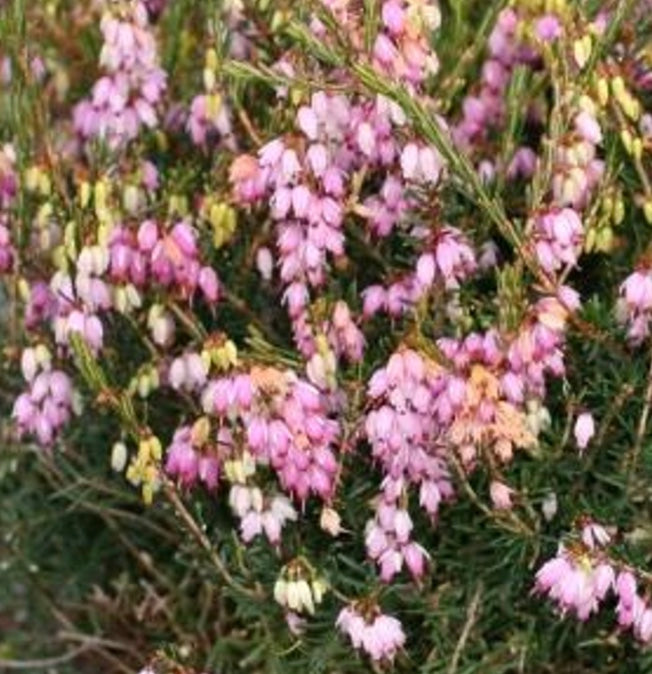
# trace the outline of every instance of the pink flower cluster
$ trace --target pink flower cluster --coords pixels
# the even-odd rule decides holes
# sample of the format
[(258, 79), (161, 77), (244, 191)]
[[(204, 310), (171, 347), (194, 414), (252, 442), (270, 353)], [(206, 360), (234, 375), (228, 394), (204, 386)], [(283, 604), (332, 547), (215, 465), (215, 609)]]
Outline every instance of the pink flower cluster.
[[(12, 204), (16, 195), (18, 187), (17, 177), (14, 169), (16, 158), (13, 146), (5, 145), (0, 150), (0, 211), (6, 211)], [(0, 212), (0, 275), (12, 271), (16, 256), (16, 252), (13, 245), (10, 222), (6, 214)]]
[(279, 545), (282, 531), (287, 522), (296, 521), (298, 515), (288, 498), (279, 494), (269, 497), (264, 496), (260, 488), (235, 483), (231, 488), (229, 495), (229, 503), (234, 513), (240, 520), (240, 531), (242, 539), (247, 543), (251, 542), (255, 537), (264, 533), (270, 543), (275, 546)]
[(546, 594), (557, 603), (562, 613), (575, 614), (579, 620), (584, 621), (598, 611), (610, 592), (617, 599), (616, 612), (618, 624), (622, 629), (631, 629), (635, 637), (646, 644), (652, 641), (652, 608), (647, 599), (639, 594), (637, 577), (635, 571), (609, 557), (606, 547), (612, 542), (611, 534), (601, 525), (590, 521), (582, 527), (581, 543), (574, 543), (568, 546), (560, 545), (557, 555), (543, 565), (536, 575), (535, 592)]
[(42, 323), (50, 320), (54, 317), (57, 307), (57, 300), (54, 293), (48, 284), (41, 280), (37, 280), (31, 284), (25, 309), (25, 325), (28, 330), (33, 330)]
[(401, 0), (386, 0), (381, 7), (381, 29), (373, 46), (373, 64), (381, 72), (408, 85), (417, 86), (423, 83), (428, 76), (436, 74), (439, 68), (438, 59), (431, 47), (431, 34), (439, 27), (441, 18), (438, 5), (430, 0), (418, 3)]
[(15, 250), (12, 244), (10, 229), (0, 220), (0, 275), (11, 271), (13, 267), (15, 258)]
[(520, 64), (531, 62), (537, 55), (517, 36), (521, 19), (514, 8), (510, 7), (502, 10), (499, 15), (488, 41), (490, 56), (483, 66), (481, 80), (477, 93), (468, 95), (463, 102), (461, 120), (452, 131), (457, 145), (467, 150), (486, 139), (489, 131), (502, 125), (505, 114), (505, 97), (513, 69)]
[(383, 614), (377, 609), (361, 613), (355, 604), (342, 609), (337, 617), (336, 626), (349, 637), (354, 648), (362, 650), (377, 662), (385, 661), (389, 662), (393, 661), (398, 651), (404, 646), (406, 639), (400, 621), (393, 617)]
[(650, 322), (652, 318), (652, 269), (647, 266), (641, 266), (626, 278), (620, 288), (620, 297), (617, 304), (617, 311), (620, 321), (627, 324), (628, 336), (632, 343), (639, 344), (650, 335)]
[[(378, 192), (367, 197), (363, 203), (363, 213), (366, 215), (369, 229), (375, 236), (380, 238), (389, 236), (409, 209), (411, 201), (405, 191), (400, 177), (394, 174), (390, 174), (385, 179), (381, 188)], [(421, 171), (419, 167), (413, 168), (409, 167), (403, 171), (404, 176), (411, 175)]]
[(175, 224), (167, 231), (152, 220), (145, 220), (135, 232), (121, 225), (113, 230), (109, 244), (110, 260), (109, 276), (115, 283), (130, 283), (140, 288), (151, 282), (178, 292), (182, 299), (190, 301), (199, 288), (208, 304), (214, 304), (219, 298), (219, 282), (216, 272), (212, 267), (201, 264), (200, 253), (196, 231), (187, 221), (183, 220)]
[(168, 371), (168, 381), (171, 387), (177, 390), (194, 391), (198, 391), (202, 389), (206, 383), (209, 371), (209, 367), (206, 361), (199, 353), (189, 352), (178, 357), (173, 360)]
[(229, 111), (225, 104), (213, 102), (208, 94), (199, 94), (191, 101), (189, 116), (186, 124), (192, 140), (195, 145), (204, 146), (213, 138), (218, 138), (230, 136), (232, 131), (232, 125)]
[(432, 242), (427, 245), (428, 251), (421, 254), (417, 262), (416, 271), (416, 277), (421, 287), (430, 288), (436, 280), (440, 280), (446, 288), (457, 288), (460, 282), (471, 276), (476, 269), (476, 261), (474, 252), (464, 234), (455, 228), (449, 226), (441, 229), (433, 238)]
[(202, 482), (209, 490), (217, 487), (220, 472), (221, 458), (232, 444), (232, 439), (228, 429), (223, 428), (219, 429), (215, 443), (201, 443), (200, 439), (196, 437), (191, 426), (182, 426), (175, 431), (171, 444), (167, 447), (165, 469), (170, 476), (177, 478), (184, 487), (193, 487), (198, 482)]
[(563, 267), (575, 265), (583, 242), (583, 229), (581, 220), (576, 211), (571, 208), (551, 209), (539, 215), (536, 219), (534, 231), (535, 247), (537, 259), (543, 270), (550, 273), (557, 271)]
[[(382, 491), (375, 519), (368, 523), (366, 543), (369, 556), (379, 564), (383, 579), (388, 580), (406, 564), (416, 578), (423, 572), (426, 552), (409, 540), (411, 525), (408, 513), (397, 505), (410, 485), (419, 486), (419, 503), (432, 518), (436, 517), (440, 502), (454, 496), (448, 469), (449, 451), (456, 450), (466, 470), (475, 468), (480, 445), (491, 448), (500, 461), (507, 463), (512, 457), (514, 447), (528, 447), (537, 440), (528, 418), (528, 401), (541, 399), (544, 395), (546, 373), (561, 377), (564, 371), (562, 350), (566, 320), (578, 305), (576, 294), (568, 288), (561, 288), (560, 298), (547, 297), (540, 300), (512, 340), (504, 340), (493, 330), (484, 335), (472, 334), (461, 340), (441, 338), (437, 344), (445, 361), (444, 366), (426, 359), (414, 350), (401, 348), (391, 356), (386, 366), (375, 372), (369, 383), (368, 392), (371, 408), (365, 419), (366, 436), (383, 473)], [(511, 508), (513, 490), (500, 481), (493, 480), (490, 494), (497, 508)]]
[(615, 583), (615, 591), (618, 598), (618, 603), (616, 609), (619, 626), (624, 629), (629, 628), (637, 639), (645, 643), (650, 643), (652, 639), (652, 607), (649, 602), (649, 598), (638, 593), (636, 576), (632, 571), (624, 570), (619, 573)]
[(102, 17), (101, 26), (104, 42), (99, 62), (106, 69), (106, 74), (94, 84), (91, 98), (81, 101), (74, 110), (74, 127), (84, 139), (96, 137), (105, 140), (111, 148), (116, 148), (138, 137), (143, 126), (153, 128), (158, 124), (157, 107), (166, 89), (166, 73), (159, 67), (156, 42), (150, 26), (146, 6), (141, 2), (118, 3)]
[(435, 234), (423, 239), (421, 243), (423, 251), (418, 258), (414, 272), (409, 273), (385, 288), (380, 285), (370, 286), (363, 291), (363, 315), (368, 318), (383, 310), (392, 316), (398, 316), (412, 308), (437, 282), (446, 289), (457, 289), (461, 282), (473, 274), (477, 268), (475, 253), (466, 237), (456, 228), (445, 226)]
[(14, 404), (12, 415), (17, 425), (19, 433), (34, 436), (43, 447), (51, 446), (61, 430), (70, 419), (73, 405), (73, 390), (71, 380), (65, 372), (51, 368), (49, 359), (39, 361), (34, 349), (28, 349), (23, 353), (22, 362), (23, 375), (29, 384), (29, 390), (19, 395)]
[[(236, 198), (243, 203), (257, 203), (268, 195), (272, 217), (277, 223), (276, 238), (281, 280), (285, 287), (283, 298), (293, 323), (296, 344), (308, 358), (314, 351), (314, 329), (308, 317), (311, 288), (319, 288), (326, 283), (329, 259), (341, 259), (345, 253), (342, 227), (345, 214), (344, 205), (353, 191), (355, 174), (363, 170), (370, 174), (378, 172), (382, 180), (379, 188), (367, 190), (356, 210), (366, 221), (371, 232), (377, 236), (388, 236), (399, 222), (408, 205), (406, 184), (437, 184), (442, 168), (441, 159), (434, 149), (410, 141), (401, 147), (400, 136), (393, 131), (405, 123), (404, 115), (396, 105), (381, 97), (374, 101), (350, 99), (342, 95), (316, 92), (309, 103), (298, 110), (296, 121), (300, 136), (273, 140), (261, 149), (257, 158), (242, 154), (232, 165), (231, 176)], [(449, 280), (466, 274), (473, 265), (473, 256), (465, 241), (451, 228), (444, 228), (439, 240), (425, 240), (424, 244), (438, 250), (444, 276)], [(375, 303), (400, 307), (399, 312), (422, 290), (413, 279), (409, 279), (388, 294), (398, 297)]]
[(576, 557), (571, 551), (561, 546), (556, 557), (546, 563), (538, 572), (536, 578), (536, 587), (537, 591), (548, 594), (551, 599), (557, 602), (562, 613), (575, 613), (580, 620), (585, 621), (590, 615), (598, 610), (600, 604), (605, 598), (608, 592), (613, 586), (615, 578), (613, 568), (607, 563), (599, 563), (595, 565), (586, 557), (580, 555)]
[(5, 144), (0, 150), (0, 209), (5, 210), (9, 208), (13, 203), (18, 190), (18, 180), (15, 169), (16, 159), (16, 153), (12, 144)]
[(448, 470), (445, 449), (440, 442), (441, 426), (438, 419), (433, 381), (438, 378), (435, 366), (422, 358), (416, 351), (405, 349), (390, 356), (387, 366), (376, 371), (369, 382), (368, 395), (373, 405), (365, 420), (365, 431), (372, 448), (373, 457), (378, 461), (384, 474), (383, 497), (387, 504), (396, 503), (404, 488), (412, 484), (420, 489), (420, 504), (433, 519), (437, 516), (440, 502), (452, 498), (453, 489)]
[(351, 362), (360, 362), (363, 356), (365, 344), (364, 335), (354, 321), (349, 307), (344, 301), (340, 300), (336, 304), (334, 308), (331, 321), (327, 328), (329, 340), (337, 355), (343, 355)]
[[(438, 29), (441, 19), (440, 11), (437, 3), (432, 0), (421, 0), (414, 2), (407, 0), (383, 0), (380, 9), (379, 30), (371, 50), (371, 54), (364, 54), (364, 26), (357, 5), (350, 0), (321, 0), (322, 4), (332, 13), (338, 25), (347, 32), (347, 37), (363, 58), (370, 58), (374, 67), (381, 73), (403, 83), (414, 90), (419, 88), (429, 76), (436, 74), (439, 68), (439, 63), (436, 55), (432, 49), (432, 33)], [(330, 37), (325, 25), (315, 15), (311, 23), (311, 30), (319, 40), (328, 41)]]
[(223, 423), (246, 432), (247, 450), (260, 462), (269, 463), (276, 472), (283, 488), (303, 503), (312, 492), (327, 501), (333, 496), (338, 465), (334, 450), (339, 434), (339, 423), (331, 418), (327, 400), (312, 384), (300, 379), (290, 371), (279, 371), (272, 368), (252, 368), (251, 372), (210, 380), (202, 395), (202, 401), (205, 411), (220, 418)]
[(597, 157), (597, 147), (602, 141), (602, 133), (593, 106), (577, 110), (574, 120), (574, 127), (565, 139), (555, 147), (552, 187), (555, 204), (561, 207), (569, 206), (575, 209), (584, 209), (588, 204), (591, 195), (599, 184), (604, 172), (604, 161)]
[[(105, 286), (101, 281), (97, 287), (100, 292), (97, 296), (86, 296), (90, 303), (87, 307), (76, 293), (73, 280), (69, 275), (63, 272), (57, 272), (51, 279), (50, 286), (56, 299), (56, 311), (51, 322), (57, 344), (66, 346), (70, 344), (71, 335), (75, 334), (82, 338), (92, 351), (96, 353), (103, 347), (104, 329), (101, 321), (96, 312), (104, 295)], [(96, 260), (97, 264), (96, 271), (104, 264), (104, 257), (100, 254)], [(82, 270), (79, 275), (82, 279), (86, 278)]]
[(368, 556), (380, 566), (381, 579), (385, 582), (389, 582), (405, 565), (415, 580), (419, 580), (425, 572), (428, 554), (422, 546), (410, 540), (410, 535), (413, 528), (413, 524), (408, 512), (381, 500), (378, 505), (375, 518), (367, 523), (365, 540)]
[(579, 309), (580, 303), (578, 294), (569, 286), (559, 286), (557, 296), (544, 297), (537, 302), (522, 325), (518, 334), (508, 347), (507, 356), (510, 372), (506, 372), (502, 379), (502, 385), (508, 399), (515, 403), (520, 403), (528, 397), (543, 398), (545, 394), (545, 376), (561, 377), (565, 373), (563, 350), (567, 322), (571, 315)]

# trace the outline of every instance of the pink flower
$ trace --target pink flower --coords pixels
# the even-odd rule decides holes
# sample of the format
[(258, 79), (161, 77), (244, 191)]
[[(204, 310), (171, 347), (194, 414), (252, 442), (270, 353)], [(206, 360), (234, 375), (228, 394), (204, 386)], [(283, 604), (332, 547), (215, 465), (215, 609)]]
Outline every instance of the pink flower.
[(622, 323), (628, 323), (628, 337), (635, 344), (642, 342), (649, 334), (650, 319), (652, 315), (652, 270), (646, 267), (635, 271), (623, 282), (620, 288), (620, 297), (617, 307), (618, 317)]
[(574, 121), (577, 132), (581, 135), (583, 139), (594, 145), (599, 145), (602, 141), (602, 133), (599, 125), (594, 116), (585, 110), (577, 114)]
[(405, 11), (401, 3), (396, 0), (390, 0), (382, 4), (382, 19), (384, 24), (392, 34), (397, 35), (403, 32), (405, 25)]
[(95, 84), (91, 98), (82, 100), (75, 108), (73, 116), (75, 129), (84, 140), (97, 136), (106, 141), (110, 149), (116, 149), (137, 137), (142, 126), (153, 128), (158, 122), (157, 109), (166, 88), (166, 73), (159, 67), (155, 39), (149, 25), (147, 13), (141, 3), (133, 3), (127, 12), (114, 15), (110, 10), (104, 14), (100, 25), (104, 41), (99, 61), (106, 74)]
[(589, 412), (582, 412), (577, 419), (574, 428), (574, 434), (577, 445), (581, 452), (584, 450), (595, 433), (595, 425), (593, 417)]
[(336, 626), (349, 637), (354, 648), (363, 650), (376, 662), (384, 661), (392, 662), (397, 652), (404, 646), (405, 636), (401, 624), (396, 618), (382, 614), (377, 609), (372, 617), (366, 618), (358, 610), (354, 604), (341, 610), (336, 622)]
[(538, 217), (535, 228), (535, 234), (536, 244), (535, 248), (538, 260), (544, 270), (550, 272), (555, 271), (566, 265), (574, 265), (583, 240), (583, 230), (581, 221), (575, 210), (569, 208), (551, 210)]
[(602, 525), (596, 522), (589, 521), (582, 527), (581, 534), (582, 541), (588, 548), (593, 549), (604, 547), (608, 545), (612, 540), (612, 534)]
[(538, 19), (535, 25), (535, 32), (538, 38), (545, 42), (551, 42), (558, 38), (562, 33), (562, 28), (558, 18), (552, 14), (547, 14)]
[(256, 266), (262, 278), (266, 281), (271, 281), (273, 270), (273, 258), (270, 249), (266, 247), (262, 247), (258, 249), (256, 256)]
[(590, 615), (598, 610), (600, 602), (604, 600), (608, 590), (613, 586), (613, 569), (607, 564), (602, 563), (594, 565), (592, 560), (587, 557), (578, 559), (561, 546), (556, 557), (546, 563), (537, 573), (535, 588), (537, 592), (547, 593), (553, 601), (558, 603), (562, 612), (574, 612), (581, 621), (587, 620)]
[(512, 495), (514, 494), (514, 490), (509, 487), (505, 484), (499, 481), (493, 480), (490, 485), (490, 493), (491, 499), (495, 508), (500, 510), (512, 508)]
[(73, 391), (72, 384), (69, 378), (63, 371), (57, 370), (44, 369), (31, 378), (29, 389), (18, 397), (14, 404), (12, 415), (17, 425), (20, 435), (30, 435), (35, 437), (40, 445), (47, 448), (51, 446), (70, 419), (73, 405)]

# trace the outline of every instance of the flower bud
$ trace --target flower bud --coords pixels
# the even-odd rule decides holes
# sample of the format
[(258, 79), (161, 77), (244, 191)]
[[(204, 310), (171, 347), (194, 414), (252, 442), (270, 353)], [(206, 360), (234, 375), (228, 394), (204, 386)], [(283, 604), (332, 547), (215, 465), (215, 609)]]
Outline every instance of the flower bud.
[(143, 372), (138, 376), (137, 381), (137, 388), (139, 396), (144, 399), (148, 397), (152, 389), (150, 379), (147, 372)]
[(551, 492), (546, 495), (543, 501), (541, 507), (544, 517), (548, 522), (552, 520), (557, 512), (558, 506), (557, 496), (556, 496), (555, 492)]
[(578, 416), (574, 429), (574, 434), (577, 445), (581, 452), (584, 450), (595, 433), (595, 424), (592, 415), (588, 412), (584, 412)]
[(207, 91), (211, 91), (215, 88), (216, 82), (215, 71), (209, 67), (203, 69), (203, 79), (204, 87)]
[(586, 35), (575, 41), (573, 45), (573, 53), (575, 61), (580, 70), (584, 68), (590, 57), (592, 48), (592, 40), (590, 35)]
[(652, 224), (652, 200), (648, 200), (644, 202), (643, 206), (643, 210), (645, 218), (648, 223), (648, 224)]
[(127, 185), (123, 191), (123, 208), (130, 214), (135, 214), (139, 209), (141, 202), (141, 193), (137, 186), (133, 185)]
[(196, 420), (192, 427), (191, 434), (192, 442), (197, 448), (205, 445), (208, 440), (211, 428), (210, 420), (207, 416), (203, 416)]
[(618, 75), (611, 80), (611, 89), (615, 98), (620, 102), (627, 94), (626, 86), (622, 77)]
[(599, 103), (603, 108), (607, 105), (609, 98), (609, 86), (607, 80), (604, 78), (599, 78), (596, 84), (597, 95)]
[(128, 455), (127, 446), (122, 442), (115, 442), (112, 448), (111, 457), (111, 468), (117, 472), (123, 472), (126, 466)]
[(258, 249), (256, 257), (256, 266), (262, 278), (267, 282), (271, 281), (273, 272), (273, 258), (271, 252), (268, 247), (262, 247)]
[(283, 578), (278, 578), (274, 586), (274, 598), (276, 602), (282, 606), (286, 606), (288, 603), (288, 584)]
[(21, 361), (21, 368), (24, 379), (28, 382), (31, 382), (35, 377), (38, 370), (38, 365), (35, 350), (31, 348), (25, 348), (22, 354)]
[(79, 193), (78, 193), (80, 205), (82, 209), (86, 208), (90, 202), (91, 194), (91, 184), (87, 181), (82, 181), (79, 187)]
[(320, 527), (329, 534), (334, 537), (336, 537), (342, 532), (340, 515), (332, 508), (325, 506), (322, 509), (320, 519)]
[(619, 194), (615, 201), (613, 209), (613, 221), (615, 225), (619, 225), (623, 222), (625, 215), (625, 208), (624, 201), (621, 194)]
[(623, 144), (628, 154), (632, 154), (633, 140), (631, 132), (627, 129), (623, 129), (620, 133), (620, 137)]
[(606, 226), (599, 229), (596, 234), (595, 245), (596, 250), (607, 253), (611, 251), (613, 247), (614, 235), (611, 227)]

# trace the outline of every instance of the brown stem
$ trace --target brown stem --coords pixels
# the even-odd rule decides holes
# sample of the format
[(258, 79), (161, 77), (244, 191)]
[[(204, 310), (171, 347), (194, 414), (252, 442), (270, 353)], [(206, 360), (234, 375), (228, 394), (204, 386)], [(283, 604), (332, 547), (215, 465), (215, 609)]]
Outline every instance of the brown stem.
[(457, 670), (459, 661), (467, 641), (472, 628), (476, 621), (483, 590), (482, 582), (478, 582), (473, 596), (467, 608), (466, 616), (466, 620), (456, 646), (448, 669), (446, 674), (455, 674)]
[(265, 598), (265, 593), (258, 584), (255, 589), (247, 588), (233, 578), (226, 566), (210, 542), (207, 536), (201, 529), (191, 514), (182, 502), (174, 488), (169, 482), (164, 485), (164, 493), (167, 499), (184, 522), (190, 532), (202, 548), (205, 550), (214, 566), (227, 585), (238, 592), (256, 600), (261, 600)]

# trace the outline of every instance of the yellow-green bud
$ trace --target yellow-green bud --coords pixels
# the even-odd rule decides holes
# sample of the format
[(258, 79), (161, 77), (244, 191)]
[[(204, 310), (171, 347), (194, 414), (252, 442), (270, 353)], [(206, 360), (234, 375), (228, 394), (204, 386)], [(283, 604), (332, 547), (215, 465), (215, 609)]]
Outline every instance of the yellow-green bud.
[(632, 146), (633, 140), (631, 132), (627, 129), (623, 129), (620, 134), (621, 140), (628, 154), (632, 154)]
[(206, 416), (202, 416), (194, 422), (191, 432), (191, 438), (194, 445), (201, 448), (208, 440), (211, 429), (211, 424), (209, 418)]
[(592, 41), (591, 36), (587, 34), (574, 42), (573, 49), (574, 60), (579, 68), (583, 69), (590, 57), (592, 48)]
[(21, 277), (18, 282), (18, 292), (20, 299), (24, 302), (28, 302), (31, 294), (29, 282), (25, 278)]
[(607, 226), (602, 228), (597, 232), (596, 243), (596, 249), (602, 252), (610, 252), (613, 246), (613, 231), (611, 227)]
[(607, 105), (609, 98), (609, 88), (608, 83), (606, 79), (601, 77), (598, 80), (596, 85), (598, 101), (603, 108)]
[(141, 398), (147, 398), (151, 391), (151, 385), (148, 373), (141, 373), (137, 379), (137, 383), (138, 393)]
[(38, 188), (40, 193), (45, 196), (49, 196), (51, 193), (51, 183), (49, 175), (45, 172), (40, 172), (38, 184)]
[(141, 199), (141, 194), (139, 188), (134, 185), (128, 185), (124, 188), (123, 195), (123, 206), (126, 211), (131, 214), (136, 213), (140, 205)]
[(81, 208), (86, 208), (90, 202), (91, 194), (91, 184), (87, 181), (82, 181), (79, 187), (79, 192), (78, 192)]
[(614, 205), (613, 212), (613, 222), (617, 225), (621, 224), (624, 219), (625, 213), (625, 208), (624, 201), (621, 195), (619, 195), (616, 200)]
[(31, 166), (26, 170), (25, 175), (25, 186), (28, 191), (33, 192), (37, 190), (39, 183), (39, 179), (40, 169), (36, 166)]
[(644, 202), (643, 206), (643, 210), (645, 218), (648, 223), (648, 224), (652, 224), (652, 200), (648, 200)]
[(595, 227), (591, 227), (587, 232), (584, 244), (584, 248), (586, 252), (591, 252), (595, 248), (597, 231)]
[(205, 90), (210, 92), (215, 88), (216, 82), (216, 77), (214, 69), (206, 67), (203, 71), (203, 78), (204, 86)]
[(611, 89), (615, 98), (619, 101), (628, 94), (623, 78), (620, 76), (615, 76), (611, 81)]
[(206, 96), (206, 114), (208, 118), (215, 120), (219, 115), (222, 108), (222, 96), (218, 93), (212, 93)]
[(205, 62), (206, 68), (216, 72), (218, 69), (219, 60), (217, 52), (214, 48), (211, 48), (206, 51)]

